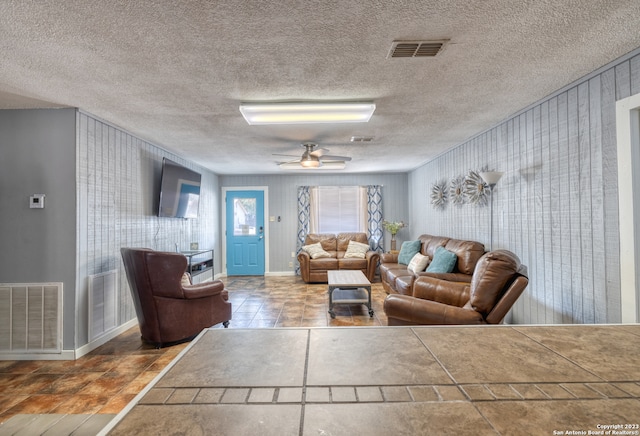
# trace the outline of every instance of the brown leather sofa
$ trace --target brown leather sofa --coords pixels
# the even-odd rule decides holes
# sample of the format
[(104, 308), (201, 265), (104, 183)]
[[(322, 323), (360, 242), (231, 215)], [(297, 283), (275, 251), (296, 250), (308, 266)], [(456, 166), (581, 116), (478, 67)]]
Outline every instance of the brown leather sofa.
[(380, 275), (383, 287), (388, 294), (398, 293), (405, 295), (411, 295), (414, 281), (418, 276), (428, 276), (450, 281), (463, 282), (470, 282), (474, 270), (479, 259), (485, 252), (484, 245), (478, 242), (454, 239), (424, 234), (418, 238), (421, 242), (421, 248), (420, 253), (432, 259), (437, 248), (441, 246), (456, 254), (457, 260), (454, 271), (450, 273), (437, 273), (425, 272), (415, 273), (407, 269), (407, 265), (398, 263), (398, 253), (385, 253), (381, 254)]
[[(228, 294), (220, 280), (193, 285), (185, 274), (187, 263), (186, 257), (180, 253), (155, 251), (142, 248), (120, 248), (143, 340), (156, 346), (161, 347), (191, 340), (204, 329), (222, 322), (226, 328), (232, 317), (232, 305), (228, 301)], [(186, 277), (188, 284), (182, 284)]]
[(369, 244), (366, 233), (356, 232), (354, 233), (326, 234), (317, 234), (311, 233), (306, 236), (304, 245), (309, 245), (317, 243), (321, 243), (323, 249), (329, 253), (332, 257), (312, 259), (310, 255), (304, 251), (300, 251), (297, 257), (300, 267), (301, 276), (305, 283), (327, 283), (328, 279), (327, 274), (327, 270), (361, 270), (371, 283), (374, 279), (377, 266), (379, 262), (380, 256), (378, 252), (371, 250), (366, 253), (364, 259), (356, 258), (345, 258), (344, 255), (351, 240), (365, 244)]
[(489, 324), (501, 324), (505, 316), (527, 286), (526, 270), (516, 255), (506, 250), (497, 250), (483, 255), (477, 264), (470, 283), (454, 282), (426, 276), (416, 278), (412, 295), (389, 294), (385, 299), (384, 308), (390, 326), (403, 325)]

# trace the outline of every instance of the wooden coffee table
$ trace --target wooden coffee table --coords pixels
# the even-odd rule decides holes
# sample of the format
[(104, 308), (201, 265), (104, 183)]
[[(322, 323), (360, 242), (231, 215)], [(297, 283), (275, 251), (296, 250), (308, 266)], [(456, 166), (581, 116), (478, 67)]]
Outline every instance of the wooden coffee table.
[(365, 275), (359, 270), (328, 270), (329, 313), (333, 319), (336, 315), (332, 307), (336, 304), (365, 304), (368, 308), (370, 317), (373, 317), (374, 312), (371, 305), (371, 284)]

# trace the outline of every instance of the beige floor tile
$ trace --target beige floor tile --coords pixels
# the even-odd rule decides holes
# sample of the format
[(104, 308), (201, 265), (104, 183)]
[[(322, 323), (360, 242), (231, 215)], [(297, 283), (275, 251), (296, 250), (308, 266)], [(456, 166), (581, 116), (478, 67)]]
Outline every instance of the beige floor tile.
[(640, 423), (640, 402), (633, 400), (608, 400), (576, 400), (572, 401), (564, 400), (534, 401), (499, 401), (475, 403), (476, 407), (499, 432), (504, 435), (519, 434), (552, 435), (554, 431), (563, 433), (567, 430), (582, 431), (586, 434), (590, 431), (594, 432), (599, 430), (597, 426), (605, 424)]
[(358, 397), (358, 401), (363, 402), (380, 402), (384, 401), (380, 388), (376, 386), (360, 386), (356, 388), (356, 392)]
[(165, 404), (190, 404), (194, 399), (199, 392), (199, 389), (195, 388), (184, 388), (182, 389), (175, 389), (166, 401)]
[(346, 404), (307, 404), (304, 411), (304, 436), (315, 436), (319, 434), (336, 435), (406, 435), (419, 436), (472, 434), (476, 436), (495, 435), (497, 434), (470, 403), (420, 402), (422, 403), (368, 403)]
[(542, 399), (549, 399), (549, 397), (540, 389), (534, 384), (516, 384), (510, 386), (517, 391), (519, 395), (523, 398), (527, 400)]
[(306, 348), (308, 332), (302, 329), (258, 329), (254, 330), (215, 329), (207, 331), (199, 340), (198, 346), (191, 349), (176, 365), (172, 367), (159, 383), (157, 387), (234, 387), (238, 386), (273, 387), (302, 386), (305, 368)]
[(301, 406), (288, 404), (255, 404), (244, 405), (227, 404), (223, 405), (195, 405), (147, 406), (135, 409), (130, 413), (127, 420), (123, 421), (110, 432), (112, 436), (140, 434), (140, 429), (144, 429), (145, 434), (160, 436), (181, 434), (186, 435), (250, 435), (271, 436), (298, 435), (300, 426)]
[(257, 388), (251, 390), (249, 397), (247, 401), (249, 403), (272, 403), (273, 401), (276, 390), (273, 388)]
[(383, 397), (386, 402), (411, 402), (412, 398), (407, 387), (403, 386), (382, 386), (381, 389)]
[(241, 404), (245, 403), (250, 393), (250, 389), (246, 388), (230, 388), (226, 389), (219, 403), (234, 404)]
[(604, 396), (587, 385), (582, 383), (561, 383), (561, 386), (568, 391), (577, 398), (582, 399), (588, 399), (603, 398)]
[(308, 403), (318, 403), (316, 402), (326, 403), (330, 402), (330, 389), (327, 387), (307, 387), (306, 391), (305, 400)]
[(438, 393), (433, 386), (410, 386), (409, 389), (412, 399), (417, 402), (432, 401), (440, 401), (440, 397)]
[(194, 404), (202, 403), (211, 404), (215, 404), (220, 402), (220, 400), (225, 392), (225, 388), (201, 388), (193, 401)]
[(545, 327), (541, 326), (536, 328), (530, 327), (515, 327), (520, 331), (540, 343), (607, 381), (627, 381), (638, 376), (638, 362), (640, 362), (640, 347), (627, 347), (630, 342), (639, 342), (638, 336), (631, 332), (630, 326), (619, 329), (614, 326), (594, 326), (588, 329), (582, 329), (578, 326), (565, 326)]
[(513, 389), (511, 385), (507, 384), (490, 384), (485, 386), (492, 394), (496, 399), (500, 400), (504, 400), (511, 399), (511, 400), (522, 399), (522, 398), (517, 391)]
[(451, 384), (451, 380), (432, 356), (410, 329), (368, 328), (355, 328), (337, 329), (328, 328), (311, 330), (307, 376), (307, 383), (314, 385), (337, 386), (342, 385), (368, 385), (374, 382), (381, 385), (442, 384)]
[(278, 392), (277, 403), (301, 403), (303, 396), (303, 390), (300, 386), (299, 388), (280, 388)]
[(599, 378), (510, 327), (504, 326), (488, 326), (484, 327), (460, 327), (456, 328), (442, 327), (415, 327), (416, 334), (420, 337), (458, 383), (470, 384), (475, 383), (576, 382), (602, 381)]
[(478, 384), (479, 385), (465, 385), (459, 386), (466, 394), (471, 401), (492, 401), (496, 399), (492, 393), (486, 386)]
[(460, 389), (458, 386), (449, 386), (445, 385), (443, 386), (434, 386), (434, 388), (439, 395), (442, 401), (466, 401), (468, 400), (464, 393)]

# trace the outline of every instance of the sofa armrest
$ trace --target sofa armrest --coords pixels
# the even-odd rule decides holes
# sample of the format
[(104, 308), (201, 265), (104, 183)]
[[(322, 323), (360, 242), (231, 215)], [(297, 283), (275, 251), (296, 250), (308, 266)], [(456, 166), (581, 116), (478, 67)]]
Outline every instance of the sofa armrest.
[(378, 262), (380, 258), (380, 254), (378, 252), (371, 250), (365, 254), (365, 257), (369, 263), (372, 259)]
[(398, 253), (383, 253), (380, 255), (380, 259), (381, 263), (397, 263), (398, 257)]
[(471, 324), (485, 324), (481, 314), (469, 308), (453, 306), (428, 300), (424, 300), (405, 295), (392, 294), (387, 296), (384, 302), (384, 310), (388, 320), (388, 325), (448, 325)]
[(424, 271), (417, 274), (420, 276), (430, 277), (438, 279), (443, 280), (454, 282), (463, 282), (470, 283), (473, 275), (469, 275), (461, 273), (438, 273), (428, 272)]
[(311, 258), (309, 254), (305, 251), (300, 251), (297, 257), (299, 264), (300, 271), (301, 277), (307, 284), (310, 279), (310, 262)]
[(212, 296), (222, 293), (224, 289), (224, 285), (222, 281), (218, 280), (213, 281), (199, 284), (183, 286), (184, 299), (194, 299)]
[(462, 307), (469, 301), (470, 295), (470, 287), (468, 283), (451, 282), (430, 277), (423, 276), (415, 279), (413, 285), (413, 289), (412, 296), (419, 299), (429, 300), (458, 307)]
[(367, 271), (366, 275), (369, 281), (373, 282), (375, 275), (376, 270), (380, 259), (380, 254), (375, 251), (371, 250), (366, 253), (365, 258), (367, 262)]

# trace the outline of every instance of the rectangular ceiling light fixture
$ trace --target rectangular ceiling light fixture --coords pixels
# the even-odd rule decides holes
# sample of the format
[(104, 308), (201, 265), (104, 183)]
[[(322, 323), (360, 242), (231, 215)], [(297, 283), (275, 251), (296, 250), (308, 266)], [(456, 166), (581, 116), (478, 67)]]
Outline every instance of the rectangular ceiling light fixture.
[(244, 103), (240, 105), (240, 110), (246, 121), (251, 125), (282, 124), (300, 124), (368, 122), (376, 108), (375, 104), (371, 102), (354, 102), (320, 103), (304, 102), (306, 103)]

